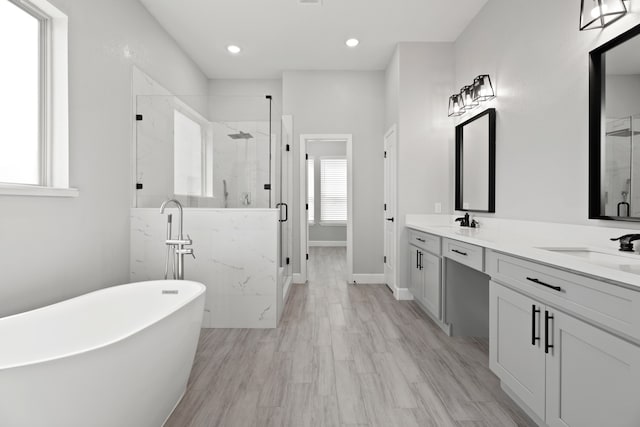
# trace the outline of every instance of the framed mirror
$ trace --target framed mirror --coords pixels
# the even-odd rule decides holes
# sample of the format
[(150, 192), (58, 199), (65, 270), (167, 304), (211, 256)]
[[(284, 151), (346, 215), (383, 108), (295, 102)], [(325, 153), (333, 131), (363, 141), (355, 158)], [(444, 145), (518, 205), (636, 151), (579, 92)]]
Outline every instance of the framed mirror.
[(483, 212), (495, 213), (495, 146), (496, 124), (496, 110), (491, 108), (456, 126), (456, 149), (455, 210), (460, 211)]
[(640, 54), (640, 24), (590, 52), (589, 173), (589, 219), (640, 221)]

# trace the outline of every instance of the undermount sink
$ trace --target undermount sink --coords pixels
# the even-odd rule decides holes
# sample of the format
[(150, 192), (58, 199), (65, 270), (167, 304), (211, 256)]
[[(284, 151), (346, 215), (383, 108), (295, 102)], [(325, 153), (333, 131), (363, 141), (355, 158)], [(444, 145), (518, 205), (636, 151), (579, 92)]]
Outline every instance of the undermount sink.
[(561, 254), (569, 255), (575, 257), (583, 259), (589, 262), (603, 266), (637, 274), (640, 274), (640, 255), (632, 253), (614, 252), (608, 252), (604, 250), (581, 247), (565, 248), (567, 247), (541, 247), (541, 249)]

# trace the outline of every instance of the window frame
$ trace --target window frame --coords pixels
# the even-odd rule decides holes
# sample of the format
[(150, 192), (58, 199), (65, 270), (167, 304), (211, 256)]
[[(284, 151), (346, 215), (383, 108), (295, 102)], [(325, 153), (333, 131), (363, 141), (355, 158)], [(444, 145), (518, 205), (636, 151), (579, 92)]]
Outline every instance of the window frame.
[[(306, 160), (307, 176), (307, 198), (306, 202), (308, 205), (307, 213), (308, 225), (315, 225), (317, 220), (315, 217), (315, 209), (317, 200), (315, 191), (316, 185), (315, 175), (316, 171), (315, 162), (316, 158), (313, 156), (309, 156)], [(313, 178), (313, 190), (311, 195), (309, 192), (309, 180), (310, 174)], [(310, 173), (309, 164), (313, 165), (313, 174)], [(313, 197), (313, 203), (309, 203), (311, 197)]]
[(68, 17), (62, 12), (46, 0), (8, 0), (14, 5), (37, 19), (40, 23), (39, 64), (39, 124), (38, 159), (40, 174), (38, 185), (17, 183), (0, 183), (0, 195), (19, 196), (79, 197), (79, 190), (69, 187), (69, 139), (68, 74)]
[[(197, 125), (200, 131), (200, 179), (201, 191), (199, 195), (181, 194), (175, 192), (175, 168), (173, 171), (174, 176), (173, 195), (177, 197), (185, 197), (203, 199), (209, 199), (214, 198), (212, 181), (213, 167), (213, 158), (211, 158), (211, 162), (207, 162), (209, 154), (213, 155), (213, 150), (207, 138), (207, 121), (194, 110), (185, 103), (178, 99), (176, 99), (173, 106), (174, 114), (174, 133), (173, 150), (175, 150), (175, 112), (180, 114)], [(175, 163), (175, 152), (173, 159)]]
[[(349, 161), (347, 156), (338, 156), (335, 155), (331, 156), (324, 156), (318, 157), (320, 166), (319, 171), (320, 176), (319, 187), (319, 191), (320, 216), (316, 223), (322, 226), (347, 226), (349, 219), (348, 217), (349, 213), (349, 175), (348, 171), (349, 165)], [(322, 218), (322, 160), (345, 160), (345, 175), (346, 201), (346, 212), (347, 218), (344, 220), (326, 220)]]

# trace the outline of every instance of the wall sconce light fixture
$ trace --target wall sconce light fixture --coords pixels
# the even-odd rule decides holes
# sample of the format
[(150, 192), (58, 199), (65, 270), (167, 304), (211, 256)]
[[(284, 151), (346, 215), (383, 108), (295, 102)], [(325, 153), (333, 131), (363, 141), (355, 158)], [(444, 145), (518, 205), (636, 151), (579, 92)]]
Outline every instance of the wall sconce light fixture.
[(461, 90), (460, 94), (462, 97), (464, 104), (464, 109), (465, 111), (473, 109), (479, 105), (478, 101), (474, 99), (473, 85), (467, 85), (469, 86), (464, 86)]
[(616, 21), (626, 15), (628, 10), (623, 0), (581, 0), (580, 23), (580, 30), (596, 29), (605, 27)]
[(473, 86), (473, 100), (477, 103), (486, 101), (496, 97), (492, 86), (491, 80), (489, 75), (479, 75), (474, 79)]
[(449, 104), (448, 115), (449, 117), (462, 115), (465, 111), (465, 105), (462, 96), (459, 94), (455, 94), (449, 97)]
[(484, 74), (475, 78), (472, 84), (462, 87), (459, 93), (450, 96), (449, 101), (449, 108), (448, 112), (449, 117), (462, 115), (467, 111), (473, 110), (483, 102), (487, 101), (495, 97), (495, 95), (491, 80), (488, 74)]

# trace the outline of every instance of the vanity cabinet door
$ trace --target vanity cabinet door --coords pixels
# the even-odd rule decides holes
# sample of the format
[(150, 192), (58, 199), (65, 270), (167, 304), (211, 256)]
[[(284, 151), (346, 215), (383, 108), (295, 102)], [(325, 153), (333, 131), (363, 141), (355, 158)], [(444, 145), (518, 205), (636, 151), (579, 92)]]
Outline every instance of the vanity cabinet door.
[(552, 427), (635, 427), (640, 426), (640, 395), (637, 388), (640, 383), (640, 347), (630, 343), (562, 312), (555, 311), (549, 327), (553, 332), (549, 342), (555, 347), (550, 349), (547, 358), (547, 424)]
[(436, 319), (441, 319), (441, 276), (440, 272), (441, 266), (441, 258), (429, 253), (423, 253), (421, 265), (423, 274), (423, 282), (422, 303), (431, 313)]
[(423, 298), (423, 273), (420, 267), (421, 255), (423, 252), (415, 246), (410, 245), (410, 261), (411, 265), (410, 274), (410, 290), (415, 300), (422, 302)]
[(532, 299), (509, 289), (492, 281), (490, 285), (490, 369), (541, 419), (545, 418), (545, 354), (543, 346), (544, 336), (543, 324), (540, 317), (544, 314), (545, 307)]

